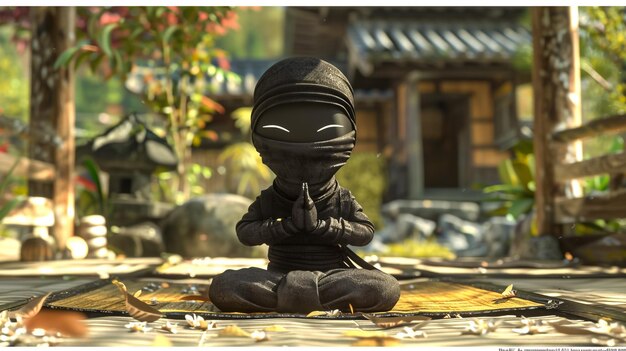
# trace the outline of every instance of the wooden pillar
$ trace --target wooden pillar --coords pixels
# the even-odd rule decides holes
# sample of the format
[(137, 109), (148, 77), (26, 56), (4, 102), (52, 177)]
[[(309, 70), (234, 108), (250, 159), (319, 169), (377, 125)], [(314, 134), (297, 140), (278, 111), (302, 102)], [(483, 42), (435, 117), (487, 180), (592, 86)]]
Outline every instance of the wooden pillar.
[(424, 196), (424, 174), (423, 151), (422, 139), (420, 105), (420, 99), (418, 88), (419, 76), (417, 72), (413, 72), (408, 76), (406, 84), (406, 117), (407, 139), (406, 139), (408, 163), (408, 174), (409, 182), (408, 187), (410, 199), (418, 199)]
[(69, 68), (53, 69), (54, 63), (58, 56), (67, 48), (75, 44), (75, 7), (32, 7), (31, 12), (32, 33), (31, 42), (31, 73), (29, 158), (53, 164), (56, 170), (56, 176), (52, 182), (44, 183), (29, 180), (29, 196), (45, 196), (53, 200), (55, 219), (53, 232), (60, 249), (64, 248), (66, 239), (73, 235), (74, 221), (74, 161), (75, 156), (74, 129), (75, 123), (73, 70)]
[[(570, 128), (581, 125), (579, 48), (578, 27), (578, 13), (576, 7), (537, 7), (532, 9), (533, 51), (533, 70), (532, 74), (534, 95), (534, 145), (536, 160), (536, 191), (535, 195), (538, 230), (540, 234), (549, 234), (558, 235), (561, 228), (555, 225), (553, 218), (554, 208), (554, 198), (560, 190), (554, 177), (554, 164), (581, 160), (582, 152), (580, 144), (568, 147), (551, 144), (551, 134), (558, 129)], [(580, 186), (571, 182), (564, 190), (575, 196), (580, 196)]]

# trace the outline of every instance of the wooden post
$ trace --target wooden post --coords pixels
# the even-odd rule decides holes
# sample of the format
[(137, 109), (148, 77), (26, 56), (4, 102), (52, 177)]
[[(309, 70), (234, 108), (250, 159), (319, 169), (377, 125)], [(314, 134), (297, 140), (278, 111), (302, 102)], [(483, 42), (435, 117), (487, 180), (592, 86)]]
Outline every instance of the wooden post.
[[(532, 9), (533, 51), (533, 70), (532, 74), (534, 95), (534, 145), (536, 161), (536, 191), (535, 196), (538, 233), (558, 235), (561, 228), (554, 224), (554, 198), (559, 190), (554, 175), (554, 164), (581, 160), (582, 150), (580, 144), (568, 148), (564, 146), (552, 145), (551, 140), (552, 133), (557, 129), (569, 128), (581, 125), (579, 48), (578, 43), (578, 15), (576, 7), (537, 7)], [(580, 187), (570, 182), (566, 190), (575, 196), (580, 196)]]
[(418, 87), (419, 77), (418, 72), (414, 72), (408, 75), (407, 81), (406, 96), (405, 100), (406, 104), (406, 119), (407, 137), (406, 141), (408, 161), (408, 174), (409, 182), (408, 187), (410, 199), (418, 199), (424, 196), (424, 169), (422, 140), (421, 121), (420, 104)]
[(31, 42), (31, 79), (29, 137), (29, 157), (34, 160), (40, 160), (54, 165), (56, 171), (54, 180), (50, 183), (29, 181), (29, 196), (45, 196), (53, 200), (55, 219), (53, 231), (60, 249), (64, 249), (67, 238), (73, 235), (74, 221), (74, 161), (75, 156), (74, 129), (75, 122), (73, 69), (69, 68), (53, 69), (54, 63), (58, 56), (67, 48), (75, 44), (75, 7), (32, 7), (31, 12), (32, 33)]

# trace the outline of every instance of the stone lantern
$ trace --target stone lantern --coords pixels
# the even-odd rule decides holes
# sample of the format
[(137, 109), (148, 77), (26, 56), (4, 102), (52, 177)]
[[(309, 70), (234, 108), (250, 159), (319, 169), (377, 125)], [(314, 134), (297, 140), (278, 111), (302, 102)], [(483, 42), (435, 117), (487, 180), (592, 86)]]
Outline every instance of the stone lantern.
[(171, 205), (153, 201), (150, 190), (153, 175), (159, 172), (176, 170), (178, 162), (175, 152), (165, 139), (160, 137), (150, 130), (140, 118), (132, 114), (100, 135), (90, 140), (77, 151), (77, 158), (91, 157), (98, 165), (100, 169), (108, 174), (108, 201), (111, 208), (111, 212), (107, 220), (110, 225), (127, 226), (148, 220), (156, 220), (162, 217), (171, 209)]

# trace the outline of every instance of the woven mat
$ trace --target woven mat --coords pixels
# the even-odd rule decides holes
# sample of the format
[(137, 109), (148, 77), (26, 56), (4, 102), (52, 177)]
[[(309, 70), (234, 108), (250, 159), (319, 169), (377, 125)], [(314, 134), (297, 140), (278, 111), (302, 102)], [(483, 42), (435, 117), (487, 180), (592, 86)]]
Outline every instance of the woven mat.
[[(473, 286), (456, 283), (435, 281), (426, 281), (403, 286), (401, 298), (392, 311), (388, 311), (383, 315), (412, 314), (427, 314), (431, 315), (491, 313), (518, 310), (544, 308), (543, 304), (518, 297), (501, 301), (495, 301), (502, 297), (500, 293), (482, 289)], [(209, 285), (198, 285), (167, 283), (160, 283), (128, 280), (124, 282), (131, 293), (141, 289), (140, 299), (172, 318), (180, 318), (189, 312), (219, 318), (256, 318), (279, 317), (302, 317), (302, 315), (278, 313), (255, 313), (249, 314), (220, 312), (210, 302), (194, 301), (185, 301), (180, 299), (190, 295), (206, 295)], [(108, 283), (89, 291), (76, 291), (75, 295), (49, 302), (46, 306), (52, 308), (76, 310), (87, 312), (113, 313), (118, 314), (125, 311), (123, 296), (114, 285)], [(342, 318), (350, 317), (343, 314)]]

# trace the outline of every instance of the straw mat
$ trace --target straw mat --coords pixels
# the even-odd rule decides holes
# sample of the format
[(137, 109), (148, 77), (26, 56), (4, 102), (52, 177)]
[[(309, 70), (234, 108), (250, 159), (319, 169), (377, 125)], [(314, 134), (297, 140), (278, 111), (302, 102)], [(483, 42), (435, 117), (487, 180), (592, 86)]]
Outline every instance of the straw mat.
[[(458, 283), (435, 281), (425, 281), (414, 284), (404, 285), (400, 300), (393, 309), (383, 314), (443, 314), (492, 312), (544, 308), (543, 304), (518, 297), (497, 301), (503, 297), (500, 293)], [(179, 318), (189, 313), (209, 314), (219, 318), (238, 318), (297, 317), (302, 315), (278, 313), (225, 313), (218, 310), (208, 301), (191, 301), (182, 299), (192, 295), (207, 295), (208, 285), (197, 285), (124, 280), (130, 294), (141, 289), (140, 299), (172, 318)], [(70, 296), (50, 301), (45, 305), (51, 308), (66, 309), (88, 312), (96, 312), (120, 314), (126, 310), (123, 296), (115, 286), (105, 281), (103, 285), (84, 291), (76, 291), (59, 296)]]

